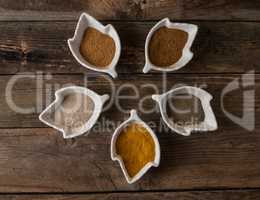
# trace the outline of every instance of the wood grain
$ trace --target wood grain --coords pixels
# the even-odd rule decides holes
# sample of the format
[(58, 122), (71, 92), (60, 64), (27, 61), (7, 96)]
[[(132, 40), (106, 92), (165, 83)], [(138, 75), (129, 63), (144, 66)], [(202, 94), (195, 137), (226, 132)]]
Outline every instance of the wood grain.
[[(260, 103), (259, 99), (260, 75), (249, 74), (239, 85), (245, 85), (247, 90), (255, 89), (256, 119), (256, 126), (254, 131), (250, 132), (236, 124), (226, 117), (221, 108), (220, 100), (221, 92), (231, 81), (241, 78), (241, 75), (228, 75), (204, 74), (192, 75), (172, 74), (168, 75), (165, 90), (169, 89), (181, 83), (191, 85), (201, 86), (214, 95), (212, 103), (220, 128), (215, 132), (194, 134), (190, 137), (179, 136), (160, 126), (160, 114), (155, 110), (149, 114), (139, 112), (142, 118), (154, 128), (159, 137), (162, 151), (162, 161), (159, 169), (152, 169), (139, 183), (132, 185), (128, 185), (125, 180), (118, 164), (111, 161), (109, 152), (111, 136), (117, 125), (129, 116), (121, 112), (116, 105), (117, 100), (112, 98), (113, 106), (103, 113), (97, 124), (89, 134), (72, 140), (64, 140), (59, 132), (49, 128), (36, 128), (45, 127), (38, 119), (39, 112), (51, 101), (55, 90), (68, 84), (85, 85), (83, 81), (87, 78), (86, 86), (101, 94), (107, 93), (111, 94), (110, 80), (105, 76), (97, 76), (90, 74), (86, 77), (82, 74), (45, 76), (38, 74), (37, 78), (29, 74), (31, 78), (23, 75), (11, 76), (1, 76), (0, 83), (0, 90), (6, 95), (1, 95), (0, 100), (1, 111), (0, 116), (0, 192), (82, 192), (127, 191), (187, 189), (242, 188), (255, 188), (260, 187), (260, 166), (259, 157), (260, 149), (259, 145), (260, 137), (257, 131), (260, 126), (259, 121)], [(133, 76), (125, 75), (114, 81), (116, 91), (119, 91), (123, 84), (132, 83), (140, 95), (134, 99), (118, 99), (119, 105), (127, 111), (133, 108), (138, 108), (139, 101), (144, 97), (148, 97), (143, 104), (145, 109), (157, 108), (149, 95), (163, 91), (163, 76), (150, 74)], [(242, 112), (242, 99), (241, 88), (234, 91), (224, 98), (224, 107), (233, 114), (240, 116)], [(26, 114), (21, 114), (6, 102), (11, 99), (5, 91), (12, 91), (12, 98), (17, 106), (35, 109)], [(121, 95), (136, 95), (132, 88), (126, 88), (120, 91)], [(6, 87), (14, 77), (19, 79), (12, 88)], [(37, 108), (37, 93), (40, 100), (42, 95), (42, 106)], [(157, 89), (143, 87), (145, 83), (154, 85)], [(249, 103), (244, 112), (253, 112), (252, 108)], [(255, 86), (248, 84), (255, 78)]]
[(102, 131), (91, 132), (87, 137), (86, 135), (69, 140), (64, 140), (58, 132), (50, 128), (0, 129), (1, 140), (0, 141), (0, 192), (86, 192), (138, 191), (151, 190), (205, 189), (242, 188), (260, 188), (260, 164), (259, 160), (260, 146), (259, 148), (260, 137), (256, 130), (250, 133), (241, 128), (235, 128), (229, 129), (221, 127), (217, 132), (194, 134), (189, 137), (179, 136), (170, 132), (156, 132), (159, 137), (162, 153), (161, 162), (159, 168), (153, 168), (137, 183), (130, 185), (126, 182), (118, 163), (112, 161), (110, 157), (110, 146), (111, 136), (114, 130), (113, 128)]
[(230, 190), (226, 191), (212, 191), (190, 192), (176, 192), (154, 193), (128, 193), (106, 194), (101, 194), (79, 195), (1, 195), (0, 198), (4, 200), (29, 200), (27, 199), (36, 200), (66, 200), (70, 199), (79, 200), (94, 200), (92, 199), (99, 200), (122, 200), (127, 199), (132, 200), (158, 200), (162, 199), (189, 200), (242, 200), (240, 199), (247, 200), (257, 200), (260, 198), (260, 194), (259, 190), (253, 190), (235, 191)]
[(26, 0), (28, 1), (19, 0), (14, 3), (8, 0), (0, 0), (0, 7), (1, 12), (0, 16), (0, 20), (13, 20), (18, 21), (23, 20), (73, 20), (77, 19), (81, 12), (87, 12), (99, 19), (112, 20), (157, 20), (165, 17), (169, 17), (175, 20), (185, 20), (189, 19), (204, 20), (260, 20), (260, 13), (259, 15), (260, 4), (258, 0), (245, 1), (243, 0), (217, 0), (213, 1), (205, 0), (136, 0), (108, 0), (104, 1), (94, 0), (79, 0), (69, 1), (57, 0), (53, 1), (41, 0)]
[[(260, 2), (256, 0), (247, 1), (239, 0), (218, 0), (214, 1), (202, 0), (109, 0), (102, 1), (82, 0), (67, 1), (29, 0), (19, 0), (15, 2), (7, 0), (0, 0), (0, 93), (0, 192), (0, 199), (13, 200), (58, 200), (73, 199), (77, 200), (104, 199), (156, 199), (233, 200), (243, 199), (260, 200), (260, 164), (259, 159), (260, 145), (260, 59)], [(111, 104), (102, 114), (98, 122), (89, 133), (74, 139), (64, 140), (59, 132), (46, 126), (38, 120), (38, 115), (54, 98), (54, 92), (59, 88), (71, 84), (86, 86), (100, 94), (109, 93), (112, 97)], [(128, 117), (119, 107), (127, 112), (135, 107), (141, 116), (155, 131), (159, 138), (162, 156), (159, 168), (153, 168), (136, 184), (128, 185), (118, 164), (110, 160), (110, 142), (112, 134), (118, 124)], [(177, 85), (184, 84), (202, 87), (212, 94), (214, 98), (211, 103), (217, 118), (219, 129), (213, 132), (195, 133), (188, 137), (180, 136), (168, 130), (160, 120), (161, 116), (155, 103), (150, 98), (153, 93), (161, 93)], [(87, 12), (106, 23), (112, 23), (118, 31), (122, 42), (123, 51), (117, 69), (120, 77), (115, 80), (83, 68), (73, 58), (67, 46), (67, 39), (73, 36), (78, 17), (83, 12)], [(142, 71), (144, 63), (144, 45), (146, 36), (153, 25), (165, 16), (174, 20), (197, 24), (199, 28), (199, 33), (192, 48), (195, 57), (184, 69), (165, 75), (155, 72), (143, 76)], [(228, 112), (240, 117), (245, 113), (255, 113), (255, 127), (250, 131), (233, 122), (224, 112), (221, 102)], [(237, 80), (239, 87), (221, 99), (223, 89)], [(116, 98), (118, 92), (122, 95), (129, 95), (134, 98), (120, 99)], [(255, 91), (255, 96), (244, 101), (249, 95), (245, 91)], [(21, 113), (15, 105), (21, 108), (31, 108), (25, 113)], [(140, 110), (140, 103), (145, 110), (153, 109), (149, 114)], [(252, 125), (252, 120), (248, 118), (244, 125)], [(16, 83), (10, 88), (11, 84), (12, 79)], [(248, 71), (247, 77), (242, 75)], [(35, 192), (41, 194), (27, 194)], [(145, 100), (140, 102), (145, 96)]]
[[(236, 79), (240, 79), (242, 75), (228, 75), (202, 74), (194, 75), (190, 74), (184, 75), (180, 74), (160, 75), (135, 75), (131, 76), (127, 75), (122, 75), (119, 79), (113, 80), (106, 76), (86, 75), (81, 74), (75, 75), (47, 75), (32, 73), (33, 74), (10, 76), (2, 76), (0, 80), (0, 90), (4, 95), (0, 95), (0, 104), (1, 108), (0, 117), (0, 127), (10, 128), (17, 127), (43, 127), (43, 124), (39, 122), (38, 117), (39, 113), (53, 100), (55, 90), (70, 85), (78, 85), (87, 87), (95, 91), (100, 94), (110, 94), (111, 98), (109, 104), (109, 108), (105, 111), (103, 116), (108, 119), (117, 121), (123, 117), (131, 109), (135, 108), (143, 112), (146, 120), (153, 120), (158, 122), (159, 116), (153, 114), (158, 112), (155, 102), (151, 99), (151, 95), (157, 93), (161, 93), (175, 87), (182, 85), (192, 85), (206, 89), (214, 98), (212, 102), (214, 111), (215, 111), (220, 125), (224, 128), (237, 127), (225, 115), (221, 107), (221, 95), (224, 88), (230, 83)], [(239, 81), (239, 84), (245, 85), (245, 88), (241, 87), (227, 94), (223, 99), (224, 108), (229, 112), (237, 116), (242, 116), (243, 112), (243, 90), (255, 90), (255, 99), (256, 125), (260, 125), (259, 116), (260, 100), (259, 102), (260, 75), (255, 75), (251, 74), (244, 77), (244, 82)], [(254, 108), (251, 104), (251, 98), (246, 104), (245, 112), (252, 112)], [(19, 108), (27, 110), (20, 111)], [(124, 96), (130, 96), (125, 99)], [(250, 120), (246, 123), (251, 123)]]
[[(0, 24), (0, 74), (13, 74), (19, 72), (41, 71), (53, 73), (77, 73), (84, 72), (91, 73), (77, 63), (70, 52), (67, 45), (67, 39), (73, 36), (76, 22), (19, 22), (6, 22)], [(182, 69), (175, 72), (176, 73), (243, 73), (250, 70), (260, 71), (260, 62), (259, 58), (260, 52), (260, 24), (249, 22), (244, 23), (238, 22), (216, 22), (214, 23), (197, 21), (192, 23), (199, 25), (199, 32), (192, 49), (195, 55), (192, 61)], [(150, 29), (156, 22), (113, 22), (113, 24), (118, 31), (121, 39), (123, 48), (122, 53), (117, 69), (118, 73), (141, 73), (144, 65), (144, 49), (145, 39)]]

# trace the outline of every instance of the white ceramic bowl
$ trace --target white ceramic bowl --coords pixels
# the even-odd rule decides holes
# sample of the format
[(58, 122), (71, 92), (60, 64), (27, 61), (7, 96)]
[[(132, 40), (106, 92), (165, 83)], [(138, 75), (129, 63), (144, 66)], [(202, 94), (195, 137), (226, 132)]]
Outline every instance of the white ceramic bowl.
[[(152, 97), (159, 105), (160, 110), (163, 120), (167, 125), (170, 129), (177, 133), (185, 136), (189, 136), (190, 135), (192, 131), (213, 131), (217, 129), (218, 127), (217, 123), (216, 118), (210, 105), (210, 101), (212, 100), (212, 95), (209, 94), (209, 93), (202, 89), (194, 87), (188, 86), (184, 86), (182, 87), (176, 88), (165, 93), (160, 95), (152, 95)], [(205, 118), (204, 116), (204, 121), (199, 124), (195, 126), (186, 126), (182, 127), (178, 126), (172, 126), (167, 115), (166, 110), (166, 105), (168, 96), (174, 97), (174, 95), (180, 94), (181, 94), (185, 93), (190, 94), (200, 99), (201, 103), (204, 112)]]
[[(101, 96), (90, 90), (84, 87), (74, 86), (69, 86), (71, 87), (67, 87), (57, 90), (55, 93), (55, 101), (50, 104), (39, 116), (39, 120), (46, 124), (47, 125), (63, 133), (63, 137), (66, 139), (68, 138), (72, 138), (83, 134), (90, 130), (93, 127), (101, 113), (103, 108), (104, 103), (109, 99), (109, 95), (106, 94)], [(88, 96), (93, 100), (94, 104), (94, 110), (91, 117), (90, 118), (81, 129), (76, 132), (70, 133), (72, 132), (66, 132), (66, 130), (60, 128), (54, 125), (54, 123), (50, 121), (47, 121), (45, 115), (48, 115), (56, 110), (62, 102), (65, 96), (73, 93), (80, 93)]]
[[(150, 31), (146, 39), (145, 48), (145, 58), (146, 62), (142, 72), (146, 73), (153, 69), (154, 70), (168, 72), (177, 70), (183, 67), (192, 59), (193, 55), (193, 54), (190, 49), (195, 38), (198, 30), (198, 26), (193, 24), (181, 23), (174, 23), (170, 22), (169, 18), (164, 18), (155, 25)], [(187, 42), (184, 47), (182, 56), (177, 62), (170, 66), (166, 67), (161, 67), (153, 65), (149, 58), (149, 43), (154, 32), (161, 28), (161, 27), (165, 27), (174, 29), (178, 29), (184, 31), (188, 33), (188, 38)]]
[[(160, 162), (160, 147), (157, 136), (156, 135), (153, 131), (145, 122), (141, 120), (137, 114), (136, 110), (131, 110), (131, 113), (129, 119), (128, 119), (121, 124), (115, 131), (112, 137), (111, 146), (111, 157), (113, 161), (118, 161), (126, 179), (129, 184), (131, 184), (137, 181), (152, 167), (158, 167)], [(155, 158), (153, 162), (150, 162), (145, 165), (133, 178), (129, 176), (122, 159), (121, 160), (121, 156), (117, 154), (116, 149), (116, 141), (118, 137), (124, 128), (131, 123), (137, 123), (141, 125), (148, 130), (154, 141), (155, 145)]]
[[(71, 51), (75, 59), (83, 66), (89, 69), (100, 72), (106, 73), (110, 75), (114, 78), (116, 78), (117, 77), (116, 66), (118, 62), (121, 52), (121, 44), (120, 39), (117, 32), (114, 27), (110, 24), (109, 24), (105, 26), (101, 24), (98, 20), (91, 16), (86, 13), (82, 13), (78, 22), (75, 32), (74, 37), (68, 40), (68, 44)], [(115, 43), (116, 49), (114, 57), (111, 63), (106, 67), (102, 68), (98, 68), (91, 64), (86, 61), (82, 56), (80, 52), (80, 47), (85, 31), (88, 27), (91, 27), (96, 29), (102, 33), (112, 37)]]

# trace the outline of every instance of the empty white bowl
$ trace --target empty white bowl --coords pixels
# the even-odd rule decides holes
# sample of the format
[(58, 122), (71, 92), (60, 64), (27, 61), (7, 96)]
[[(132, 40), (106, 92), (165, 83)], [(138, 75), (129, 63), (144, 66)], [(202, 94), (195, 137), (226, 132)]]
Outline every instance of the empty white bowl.
[[(195, 38), (198, 30), (198, 26), (193, 24), (181, 23), (173, 23), (168, 19), (170, 18), (164, 18), (155, 25), (150, 31), (147, 36), (145, 44), (145, 58), (146, 62), (142, 72), (146, 73), (153, 69), (154, 70), (162, 71), (166, 72), (175, 71), (183, 67), (192, 59), (193, 55), (193, 54), (190, 49)], [(182, 56), (177, 62), (170, 66), (166, 67), (162, 67), (156, 66), (150, 61), (149, 56), (149, 43), (155, 31), (162, 27), (165, 27), (173, 29), (178, 29), (184, 31), (188, 33), (188, 39), (183, 49), (183, 53)]]
[[(137, 114), (136, 110), (131, 110), (131, 113), (129, 119), (128, 119), (121, 124), (115, 131), (112, 137), (111, 146), (111, 157), (113, 161), (118, 161), (126, 179), (129, 184), (131, 184), (137, 181), (152, 167), (158, 167), (160, 162), (160, 147), (157, 136), (156, 135), (153, 131), (145, 122), (141, 120)], [(132, 123), (137, 123), (147, 129), (154, 141), (155, 147), (155, 156), (154, 161), (148, 163), (133, 177), (129, 176), (124, 164), (123, 160), (122, 160), (120, 155), (117, 154), (116, 149), (116, 141), (118, 137), (122, 131), (127, 125)]]
[[(159, 105), (160, 110), (163, 120), (167, 125), (170, 129), (179, 134), (184, 136), (188, 136), (190, 135), (192, 131), (213, 131), (217, 129), (218, 127), (217, 123), (216, 118), (210, 105), (210, 101), (212, 100), (212, 95), (211, 95), (206, 91), (202, 89), (194, 87), (188, 86), (184, 86), (182, 87), (176, 88), (165, 93), (160, 95), (152, 95), (152, 97)], [(179, 125), (174, 126), (171, 124), (167, 115), (166, 108), (167, 99), (169, 96), (174, 97), (174, 95), (181, 94), (183, 94), (186, 93), (194, 96), (200, 99), (201, 103), (204, 113), (204, 121), (203, 121), (196, 126), (186, 126), (180, 127)]]
[[(66, 139), (68, 138), (72, 138), (83, 134), (90, 130), (93, 127), (101, 113), (103, 108), (104, 103), (109, 99), (109, 95), (106, 94), (101, 96), (90, 90), (84, 87), (72, 86), (68, 87), (67, 87), (57, 90), (55, 93), (55, 101), (50, 104), (39, 116), (39, 120), (41, 121), (47, 125), (63, 133), (63, 137)], [(88, 121), (85, 123), (83, 127), (75, 132), (67, 132), (67, 131), (56, 126), (55, 124), (52, 120), (48, 120), (47, 116), (56, 111), (56, 110), (61, 104), (65, 96), (69, 94), (76, 94), (74, 93), (78, 93), (86, 95), (91, 98), (94, 104), (94, 109), (92, 114)]]
[[(101, 24), (98, 20), (91, 16), (86, 13), (82, 13), (78, 22), (75, 32), (74, 37), (68, 40), (68, 44), (71, 52), (76, 60), (83, 66), (89, 69), (100, 72), (106, 73), (110, 75), (114, 78), (116, 78), (117, 77), (116, 66), (118, 62), (121, 52), (121, 46), (120, 39), (117, 32), (113, 26), (113, 25), (109, 24), (105, 26)], [(115, 48), (116, 48), (114, 57), (111, 63), (106, 67), (102, 68), (98, 68), (91, 64), (87, 62), (80, 52), (80, 46), (85, 32), (88, 27), (90, 27), (94, 28), (104, 34), (106, 34), (112, 38), (114, 38), (113, 39), (115, 43)]]

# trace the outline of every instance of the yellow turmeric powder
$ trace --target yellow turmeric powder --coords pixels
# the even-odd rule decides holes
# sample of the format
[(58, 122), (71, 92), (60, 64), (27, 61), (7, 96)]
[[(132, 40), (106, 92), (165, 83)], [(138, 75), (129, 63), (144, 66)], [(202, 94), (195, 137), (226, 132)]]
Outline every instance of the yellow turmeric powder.
[(120, 155), (123, 161), (127, 171), (130, 177), (134, 177), (147, 163), (154, 160), (155, 156), (155, 144), (153, 139), (147, 129), (140, 124), (136, 123), (132, 123), (125, 128), (123, 130), (118, 137), (116, 143), (116, 151), (118, 155)]

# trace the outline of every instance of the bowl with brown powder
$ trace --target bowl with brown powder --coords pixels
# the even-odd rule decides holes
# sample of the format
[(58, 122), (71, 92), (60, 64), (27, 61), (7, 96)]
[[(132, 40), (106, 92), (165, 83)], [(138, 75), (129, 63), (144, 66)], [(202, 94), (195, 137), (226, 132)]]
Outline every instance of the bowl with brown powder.
[(146, 39), (145, 48), (145, 56), (146, 62), (142, 72), (146, 73), (152, 70), (165, 71), (165, 72), (178, 70), (183, 67), (192, 59), (193, 55), (190, 49), (195, 38), (198, 30), (198, 26), (193, 24), (181, 23), (172, 23), (167, 17), (157, 23), (150, 31)]
[(112, 137), (111, 146), (111, 157), (113, 161), (118, 161), (125, 177), (128, 183), (131, 184), (137, 181), (152, 167), (158, 167), (160, 162), (160, 146), (156, 134), (152, 130), (145, 122), (140, 119), (135, 110), (132, 110), (131, 113), (130, 118), (123, 122), (115, 131)]
[(68, 40), (68, 44), (71, 52), (78, 63), (87, 68), (96, 71), (106, 73), (110, 75), (114, 78), (117, 78), (116, 67), (120, 56), (121, 50), (121, 46), (120, 39), (117, 32), (114, 27), (110, 24), (105, 26), (93, 17), (87, 14), (88, 13), (83, 13), (80, 17), (75, 32), (74, 37)]
[(106, 94), (101, 96), (97, 94), (93, 91), (83, 87), (71, 86), (60, 89), (55, 92), (55, 101), (50, 104), (39, 116), (40, 121), (53, 128), (63, 133), (63, 138), (72, 138), (83, 134), (89, 131), (93, 127), (102, 111), (103, 105), (110, 97)]
[(153, 95), (152, 97), (159, 105), (160, 110), (163, 120), (170, 129), (177, 133), (185, 136), (189, 136), (193, 131), (212, 131), (216, 130), (218, 126), (217, 123), (216, 118), (210, 104), (212, 97), (208, 92), (202, 89), (194, 87), (188, 86), (183, 86), (171, 90), (161, 95)]

